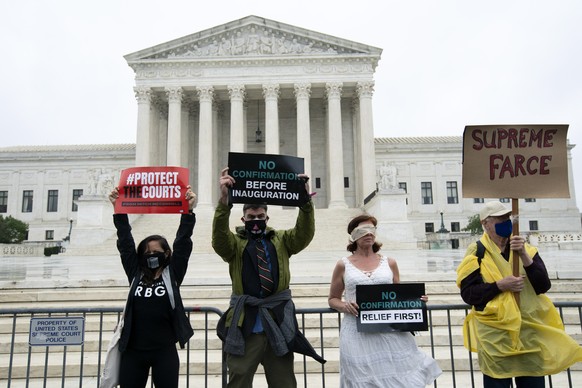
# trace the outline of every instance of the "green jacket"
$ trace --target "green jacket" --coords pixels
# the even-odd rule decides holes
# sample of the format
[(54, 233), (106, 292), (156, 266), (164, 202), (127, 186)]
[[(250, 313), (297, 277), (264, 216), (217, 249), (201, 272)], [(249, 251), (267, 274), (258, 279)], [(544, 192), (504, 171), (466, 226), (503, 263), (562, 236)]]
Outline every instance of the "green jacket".
[[(287, 230), (275, 230), (268, 227), (265, 233), (276, 253), (278, 282), (275, 293), (264, 299), (258, 299), (250, 295), (244, 295), (245, 285), (251, 289), (255, 282), (261, 283), (252, 263), (243, 261), (249, 260), (249, 253), (245, 254), (248, 242), (246, 230), (242, 227), (236, 228), (236, 233), (230, 232), (229, 223), (231, 207), (219, 204), (216, 209), (213, 222), (212, 245), (216, 253), (228, 263), (232, 286), (233, 295), (230, 308), (221, 318), (217, 326), (217, 333), (220, 338), (240, 353), (244, 354), (244, 338), (249, 335), (259, 312), (257, 306), (264, 306), (260, 310), (266, 332), (277, 333), (283, 328), (281, 332), (285, 345), (277, 340), (278, 336), (267, 335), (273, 349), (295, 352), (309, 356), (321, 363), (325, 363), (324, 359), (318, 355), (298, 328), (295, 312), (289, 289), (290, 279), (289, 258), (304, 249), (311, 241), (315, 232), (314, 210), (312, 200), (299, 208), (295, 227)], [(278, 303), (269, 303), (271, 299), (280, 299), (285, 293), (289, 295)], [(237, 300), (243, 302), (242, 310), (232, 303)], [(236, 325), (231, 325), (236, 310), (238, 316)], [(269, 314), (273, 320), (268, 319)]]
[[(279, 271), (278, 275), (279, 281), (276, 293), (289, 288), (290, 279), (289, 258), (307, 247), (313, 238), (315, 231), (314, 206), (311, 200), (299, 208), (298, 216), (295, 225), (292, 229), (284, 230), (277, 230), (267, 227), (266, 233), (271, 235), (271, 240), (276, 250)], [(214, 250), (225, 262), (229, 263), (229, 270), (232, 283), (233, 294), (240, 295), (244, 294), (243, 287), (242, 271), (243, 261), (243, 253), (248, 241), (243, 227), (236, 227), (236, 233), (230, 232), (229, 219), (232, 206), (227, 206), (219, 203), (215, 211), (212, 233), (212, 245)]]

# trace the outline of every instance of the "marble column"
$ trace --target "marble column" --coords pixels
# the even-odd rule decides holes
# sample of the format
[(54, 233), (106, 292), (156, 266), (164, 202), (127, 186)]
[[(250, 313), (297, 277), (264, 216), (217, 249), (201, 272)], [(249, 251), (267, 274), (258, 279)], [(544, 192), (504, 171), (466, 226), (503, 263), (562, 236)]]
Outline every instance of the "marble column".
[(198, 167), (198, 181), (197, 194), (198, 196), (197, 207), (204, 208), (212, 207), (212, 191), (216, 186), (213, 179), (213, 171), (211, 167), (213, 158), (213, 143), (214, 139), (213, 134), (213, 102), (214, 90), (212, 86), (207, 86), (203, 87), (198, 87), (197, 91), (200, 103), (199, 124), (199, 144)]
[[(213, 181), (215, 185), (218, 180), (219, 172), (227, 165), (222, 163), (221, 152), (218, 150), (226, 150), (223, 132), (216, 130), (214, 137), (212, 155), (212, 167)], [(223, 128), (224, 108), (221, 102), (215, 99), (213, 104), (212, 113), (213, 128)], [(212, 203), (215, 204), (218, 202), (218, 190), (212, 190)]]
[(230, 152), (244, 152), (246, 140), (244, 137), (244, 122), (243, 103), (245, 96), (245, 89), (244, 85), (229, 85), (228, 88), (230, 98), (231, 106), (230, 144)]
[(358, 146), (360, 159), (359, 163), (361, 167), (361, 192), (363, 196), (362, 202), (357, 205), (363, 205), (363, 200), (373, 192), (376, 188), (375, 146), (374, 141), (373, 116), (372, 107), (372, 97), (374, 90), (374, 81), (358, 82), (356, 89), (359, 101), (359, 142)]
[(243, 102), (243, 132), (242, 137), (244, 140), (243, 147), (243, 151), (241, 152), (247, 152), (248, 138), (248, 100), (245, 99)]
[(347, 208), (344, 192), (343, 144), (342, 137), (341, 97), (342, 87), (342, 82), (330, 82), (326, 84), (326, 91), (328, 103), (327, 111), (328, 113), (327, 139), (327, 148), (328, 182), (329, 182), (328, 189), (329, 208)]
[(278, 84), (263, 84), (263, 95), (265, 99), (265, 154), (279, 154), (279, 126), (278, 103), (280, 89)]
[[(162, 166), (167, 165), (167, 155), (168, 133), (168, 105), (164, 103), (161, 99), (156, 99), (155, 103), (158, 110), (157, 122), (154, 127), (154, 131), (150, 132), (153, 139), (157, 139), (157, 144), (155, 148), (152, 144), (151, 150), (155, 150), (157, 156), (155, 165)], [(152, 155), (152, 160), (154, 159), (154, 155)]]
[(180, 166), (184, 167), (191, 168), (189, 161), (189, 155), (192, 153), (191, 148), (191, 144), (193, 144), (189, 141), (190, 125), (190, 110), (192, 102), (189, 98), (183, 100), (181, 111), (181, 142), (180, 155), (181, 153), (180, 162)]
[(360, 129), (360, 102), (357, 96), (352, 99), (351, 103), (352, 117), (352, 129), (353, 142), (352, 146), (354, 155), (354, 167), (355, 205), (358, 206), (362, 206), (365, 197), (364, 196), (362, 180), (363, 174), (361, 162), (362, 158), (362, 151), (360, 146), (361, 142)]
[(304, 173), (311, 177), (311, 141), (309, 100), (311, 93), (311, 87), (310, 83), (296, 83), (294, 86), (294, 90), (296, 98), (297, 114), (297, 156), (304, 159)]
[[(183, 103), (183, 107), (186, 106), (186, 111), (182, 113), (184, 118), (182, 123), (183, 127), (186, 122), (189, 124), (185, 127), (184, 144), (184, 149), (183, 159), (185, 163), (184, 165), (190, 169), (189, 176), (189, 181), (197, 193), (198, 173), (198, 169), (199, 145), (198, 141), (200, 121), (200, 104), (195, 90), (196, 95), (186, 101), (186, 104)], [(214, 125), (213, 128), (217, 128)]]
[(181, 146), (183, 141), (182, 136), (181, 118), (182, 114), (182, 102), (183, 92), (181, 87), (167, 87), (165, 90), (168, 100), (168, 122), (167, 155), (166, 162), (168, 166), (181, 166)]
[(134, 87), (135, 96), (138, 104), (137, 130), (136, 139), (136, 166), (149, 166), (151, 162), (150, 159), (150, 127), (151, 93), (151, 89), (146, 87)]

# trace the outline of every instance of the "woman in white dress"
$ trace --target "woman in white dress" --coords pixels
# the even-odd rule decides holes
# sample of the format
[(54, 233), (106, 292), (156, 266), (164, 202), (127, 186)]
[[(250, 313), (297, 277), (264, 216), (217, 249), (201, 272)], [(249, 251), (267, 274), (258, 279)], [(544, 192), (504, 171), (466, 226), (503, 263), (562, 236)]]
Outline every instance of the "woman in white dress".
[[(377, 221), (372, 215), (361, 215), (353, 219), (349, 224), (350, 243), (347, 248), (353, 255), (338, 260), (333, 273), (328, 301), (330, 307), (344, 314), (340, 332), (340, 388), (347, 388), (419, 388), (431, 384), (442, 372), (434, 359), (418, 349), (413, 335), (409, 332), (380, 332), (370, 333), (357, 331), (358, 306), (356, 302), (356, 284), (387, 284), (400, 282), (398, 267), (395, 260), (378, 254), (382, 243), (376, 242), (375, 236)], [(426, 302), (429, 298), (424, 295), (421, 299)]]

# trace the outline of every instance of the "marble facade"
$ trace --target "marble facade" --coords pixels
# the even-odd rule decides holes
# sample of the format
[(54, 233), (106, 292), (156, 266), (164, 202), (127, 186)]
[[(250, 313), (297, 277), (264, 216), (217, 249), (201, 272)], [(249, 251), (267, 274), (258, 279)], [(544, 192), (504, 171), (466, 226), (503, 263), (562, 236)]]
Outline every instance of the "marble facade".
[[(72, 222), (77, 238), (88, 245), (100, 244), (114, 234), (110, 220), (111, 207), (105, 196), (118, 180), (120, 170), (135, 165), (170, 165), (190, 168), (190, 183), (198, 195), (198, 208), (210, 213), (217, 200), (217, 177), (227, 162), (228, 151), (295, 155), (303, 158), (312, 189), (317, 192), (314, 202), (322, 218), (331, 211), (369, 212), (378, 218), (381, 240), (394, 246), (416, 248), (419, 241), (425, 241), (430, 230), (437, 231), (442, 219), (450, 232), (465, 227), (469, 218), (477, 213), (486, 199), (463, 198), (461, 190), (462, 162), (462, 137), (374, 138), (372, 103), (374, 91), (374, 73), (382, 53), (381, 49), (258, 17), (250, 16), (127, 55), (125, 59), (135, 73), (135, 92), (137, 108), (136, 144), (0, 148), (0, 214), (12, 216), (30, 224), (29, 241), (45, 241), (50, 233), (55, 241), (65, 238)], [(571, 199), (523, 199), (521, 209), (522, 232), (566, 236), (577, 241), (582, 240), (582, 229), (573, 186), (572, 161), (569, 155)], [(345, 233), (345, 222), (336, 232)], [(426, 201), (427, 187), (430, 187), (430, 201)]]
[(317, 207), (342, 208), (362, 206), (366, 197), (376, 189), (373, 153), (373, 127), (372, 102), (374, 87), (373, 75), (381, 54), (381, 49), (253, 16), (245, 18), (127, 55), (125, 59), (135, 72), (135, 90), (138, 107), (136, 153), (136, 165), (178, 165), (190, 168), (192, 183), (196, 181), (200, 207), (211, 207), (216, 199), (213, 183), (226, 163), (227, 151), (294, 155), (304, 158), (306, 171), (318, 185)]

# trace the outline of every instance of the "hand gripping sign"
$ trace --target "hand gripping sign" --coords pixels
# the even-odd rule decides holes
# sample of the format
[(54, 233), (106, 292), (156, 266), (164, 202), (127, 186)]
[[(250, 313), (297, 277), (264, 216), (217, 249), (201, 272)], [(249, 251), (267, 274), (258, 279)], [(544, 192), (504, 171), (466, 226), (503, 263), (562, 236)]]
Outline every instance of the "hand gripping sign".
[(185, 196), (189, 173), (188, 168), (165, 166), (163, 167), (135, 167), (122, 170), (119, 185), (119, 198), (115, 204), (115, 213), (121, 213), (147, 214), (152, 213), (187, 213), (189, 209)]

